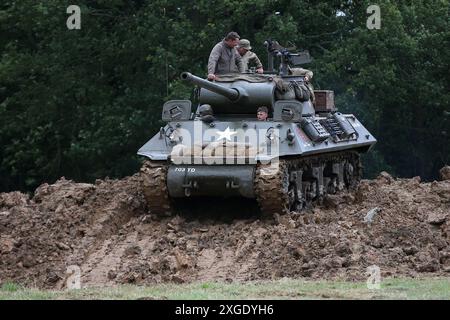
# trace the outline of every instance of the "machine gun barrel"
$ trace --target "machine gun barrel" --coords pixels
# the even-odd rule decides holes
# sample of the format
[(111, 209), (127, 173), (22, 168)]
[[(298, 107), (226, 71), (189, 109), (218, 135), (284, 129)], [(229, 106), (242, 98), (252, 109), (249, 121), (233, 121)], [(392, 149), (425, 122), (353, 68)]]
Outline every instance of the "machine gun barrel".
[(240, 92), (236, 89), (232, 88), (227, 88), (206, 80), (196, 76), (188, 72), (184, 72), (180, 75), (182, 80), (191, 82), (201, 87), (223, 96), (234, 102), (235, 101), (239, 100), (240, 96)]

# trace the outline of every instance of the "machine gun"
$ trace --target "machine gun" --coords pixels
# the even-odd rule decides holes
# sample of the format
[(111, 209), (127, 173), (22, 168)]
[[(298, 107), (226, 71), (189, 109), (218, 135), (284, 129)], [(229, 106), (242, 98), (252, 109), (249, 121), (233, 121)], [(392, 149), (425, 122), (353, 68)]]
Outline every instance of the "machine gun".
[(312, 62), (312, 59), (308, 50), (306, 50), (295, 53), (291, 52), (296, 50), (295, 46), (288, 48), (281, 46), (276, 40), (268, 39), (264, 43), (267, 49), (268, 55), (268, 72), (275, 72), (274, 67), (274, 58), (280, 58), (279, 69), (279, 75), (284, 76), (288, 75), (289, 66), (297, 66)]

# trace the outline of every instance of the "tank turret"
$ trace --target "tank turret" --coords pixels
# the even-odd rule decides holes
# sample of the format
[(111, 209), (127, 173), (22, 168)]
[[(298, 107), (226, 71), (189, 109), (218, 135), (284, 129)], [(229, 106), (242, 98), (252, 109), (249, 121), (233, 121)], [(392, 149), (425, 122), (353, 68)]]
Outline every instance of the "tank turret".
[(212, 82), (198, 77), (187, 72), (181, 73), (181, 79), (192, 83), (200, 87), (199, 100), (200, 104), (209, 104), (213, 107), (215, 114), (255, 114), (258, 107), (263, 106), (272, 107), (275, 101), (275, 83), (272, 76), (264, 76), (244, 74), (237, 74), (219, 75), (217, 81)]
[(227, 88), (223, 86), (214, 83), (193, 75), (188, 72), (183, 72), (181, 75), (181, 79), (192, 83), (198, 86), (223, 96), (228, 99), (232, 102), (238, 102), (243, 97), (247, 95), (242, 89), (236, 88)]

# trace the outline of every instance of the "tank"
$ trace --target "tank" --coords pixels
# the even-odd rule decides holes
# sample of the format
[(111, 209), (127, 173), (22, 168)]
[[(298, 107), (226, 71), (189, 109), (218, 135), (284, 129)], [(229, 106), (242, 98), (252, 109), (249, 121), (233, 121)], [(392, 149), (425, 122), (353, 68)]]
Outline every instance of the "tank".
[[(146, 158), (141, 169), (144, 193), (151, 213), (162, 215), (171, 215), (174, 204), (189, 198), (203, 197), (246, 198), (255, 199), (263, 215), (268, 216), (299, 211), (312, 206), (327, 195), (356, 187), (362, 176), (361, 154), (370, 150), (376, 142), (375, 138), (354, 115), (339, 113), (334, 104), (334, 93), (329, 90), (314, 90), (308, 79), (308, 70), (295, 67), (301, 54), (293, 53), (270, 40), (266, 42), (269, 56), (269, 70), (263, 74), (248, 73), (219, 75), (215, 81), (209, 81), (186, 72), (181, 73), (181, 79), (196, 86), (196, 106), (189, 100), (172, 100), (165, 103), (162, 109), (162, 120), (166, 123), (159, 132), (139, 149), (138, 154)], [(256, 115), (260, 106), (268, 109), (268, 118), (263, 121), (257, 119)], [(280, 60), (278, 70), (273, 70), (274, 59)]]

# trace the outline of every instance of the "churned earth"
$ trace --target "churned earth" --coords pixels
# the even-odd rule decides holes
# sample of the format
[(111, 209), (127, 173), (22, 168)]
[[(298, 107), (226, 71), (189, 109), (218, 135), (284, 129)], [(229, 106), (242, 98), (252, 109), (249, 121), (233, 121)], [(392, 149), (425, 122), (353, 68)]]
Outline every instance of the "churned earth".
[(139, 174), (119, 180), (97, 180), (95, 184), (78, 183), (62, 178), (52, 185), (42, 184), (31, 197), (20, 192), (0, 193), (0, 283), (13, 282), (34, 287), (60, 289), (65, 288), (69, 270), (79, 267), (83, 287), (104, 286), (129, 283), (146, 284), (173, 282), (223, 281), (228, 282), (287, 278), (300, 279), (326, 279), (363, 280), (368, 277), (367, 267), (374, 265), (379, 266), (382, 276), (443, 276), (450, 277), (450, 167), (441, 169), (442, 180), (423, 184), (418, 177), (407, 179), (396, 179), (384, 172), (375, 180), (363, 180), (355, 191), (327, 197), (320, 206), (303, 212), (262, 220), (250, 207), (233, 200), (229, 206), (211, 201), (199, 209), (165, 218), (158, 218), (148, 212), (141, 190), (141, 180)]

